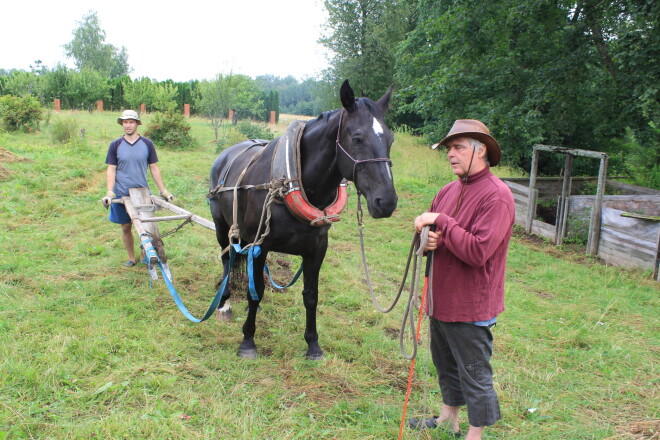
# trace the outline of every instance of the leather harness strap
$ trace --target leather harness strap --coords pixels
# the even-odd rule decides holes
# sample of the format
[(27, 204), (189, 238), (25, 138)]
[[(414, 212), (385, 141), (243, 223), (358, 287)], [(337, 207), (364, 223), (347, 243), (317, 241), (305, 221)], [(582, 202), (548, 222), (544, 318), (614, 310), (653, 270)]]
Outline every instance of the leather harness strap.
[[(345, 180), (341, 182), (337, 190), (337, 196), (332, 204), (323, 210), (314, 207), (308, 200), (305, 194), (301, 179), (300, 148), (300, 143), (305, 126), (305, 121), (293, 121), (275, 144), (271, 168), (271, 182), (254, 185), (242, 185), (242, 180), (251, 164), (265, 151), (266, 144), (260, 141), (246, 146), (237, 153), (222, 170), (217, 186), (209, 193), (208, 197), (212, 198), (223, 192), (232, 191), (234, 196), (233, 203), (233, 224), (230, 233), (230, 237), (235, 237), (237, 233), (237, 210), (238, 190), (243, 189), (271, 190), (276, 189), (279, 193), (289, 211), (298, 219), (315, 227), (326, 225), (340, 220), (339, 215), (347, 203), (347, 184)], [(256, 146), (263, 147), (260, 151), (256, 153), (242, 171), (234, 185), (225, 187), (229, 171), (237, 157)]]

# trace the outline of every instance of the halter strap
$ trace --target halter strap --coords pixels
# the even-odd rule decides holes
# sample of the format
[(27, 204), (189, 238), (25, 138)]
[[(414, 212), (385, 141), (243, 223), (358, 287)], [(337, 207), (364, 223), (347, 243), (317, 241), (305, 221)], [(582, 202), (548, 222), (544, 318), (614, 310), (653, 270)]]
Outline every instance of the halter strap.
[(380, 158), (364, 159), (360, 160), (356, 159), (341, 145), (340, 138), (341, 131), (344, 112), (346, 112), (346, 110), (342, 108), (340, 111), (340, 116), (337, 134), (336, 141), (336, 147), (342, 151), (353, 163), (352, 181), (355, 182), (355, 178), (356, 170), (357, 165), (362, 163), (381, 162), (387, 162), (391, 168), (392, 164), (391, 159), (387, 158)]

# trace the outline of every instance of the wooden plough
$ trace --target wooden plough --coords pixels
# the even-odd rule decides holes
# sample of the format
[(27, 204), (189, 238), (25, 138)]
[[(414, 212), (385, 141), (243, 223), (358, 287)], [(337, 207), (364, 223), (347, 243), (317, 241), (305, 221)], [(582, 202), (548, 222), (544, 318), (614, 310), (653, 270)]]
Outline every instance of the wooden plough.
[[(166, 285), (175, 303), (181, 312), (192, 322), (201, 322), (209, 318), (217, 310), (229, 280), (229, 271), (225, 274), (210, 305), (202, 318), (197, 318), (188, 311), (172, 283), (172, 279), (157, 223), (162, 221), (185, 220), (199, 224), (214, 231), (216, 230), (214, 223), (164, 200), (160, 197), (151, 195), (148, 188), (130, 188), (129, 196), (113, 200), (113, 203), (123, 203), (139, 236), (143, 253), (143, 259), (147, 264), (152, 281), (158, 279), (157, 268), (160, 267)], [(231, 268), (235, 259), (240, 254), (247, 255), (238, 243), (227, 248), (229, 252), (229, 267)], [(302, 265), (288, 285), (280, 286), (273, 281), (266, 265), (264, 272), (269, 278), (272, 285), (279, 290), (292, 286), (302, 273)], [(177, 215), (165, 216), (155, 216), (155, 210), (166, 209)], [(248, 250), (253, 249), (246, 246)]]
[[(201, 225), (215, 231), (215, 226), (213, 222), (166, 201), (162, 197), (151, 195), (148, 188), (130, 188), (128, 196), (117, 199), (112, 203), (123, 203), (139, 236), (144, 254), (147, 258), (150, 275), (154, 281), (158, 278), (156, 269), (159, 259), (164, 272), (171, 281), (171, 276), (163, 243), (160, 237), (158, 222), (169, 221), (187, 220)], [(156, 216), (155, 212), (162, 209), (166, 209), (177, 215), (163, 216)]]

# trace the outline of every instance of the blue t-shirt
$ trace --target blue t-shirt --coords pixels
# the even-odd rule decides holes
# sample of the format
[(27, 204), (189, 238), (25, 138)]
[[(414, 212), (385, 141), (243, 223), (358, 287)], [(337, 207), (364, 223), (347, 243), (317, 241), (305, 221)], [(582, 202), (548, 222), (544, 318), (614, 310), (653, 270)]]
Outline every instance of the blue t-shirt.
[(129, 196), (128, 192), (129, 188), (148, 187), (147, 174), (148, 165), (158, 162), (156, 151), (153, 143), (150, 139), (140, 136), (133, 144), (129, 143), (123, 136), (110, 143), (106, 159), (106, 164), (117, 166), (115, 184), (113, 190), (117, 197)]

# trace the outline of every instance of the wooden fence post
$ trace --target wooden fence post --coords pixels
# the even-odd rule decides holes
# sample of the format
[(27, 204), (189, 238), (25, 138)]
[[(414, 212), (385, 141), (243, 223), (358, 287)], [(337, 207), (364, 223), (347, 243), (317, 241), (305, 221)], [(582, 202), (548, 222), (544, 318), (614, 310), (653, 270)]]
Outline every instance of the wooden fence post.
[(140, 114), (146, 114), (146, 106), (143, 102), (141, 105), (140, 103)]
[(270, 111), (270, 124), (275, 124), (276, 122), (276, 112), (274, 111)]
[(60, 99), (55, 98), (53, 102), (54, 102), (54, 110), (58, 112), (61, 110), (61, 103)]
[(97, 100), (96, 103), (96, 107), (97, 111), (102, 112), (103, 112), (103, 100)]
[(184, 104), (184, 116), (186, 117), (190, 117), (190, 104)]

